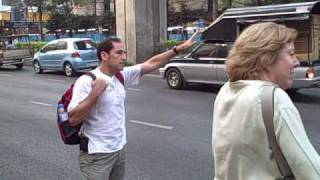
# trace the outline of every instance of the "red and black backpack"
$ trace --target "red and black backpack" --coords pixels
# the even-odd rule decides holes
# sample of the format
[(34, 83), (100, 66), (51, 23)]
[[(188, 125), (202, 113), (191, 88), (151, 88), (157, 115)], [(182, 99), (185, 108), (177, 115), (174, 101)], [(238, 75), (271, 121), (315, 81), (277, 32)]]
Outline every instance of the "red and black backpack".
[[(58, 114), (58, 108), (57, 111), (57, 121), (59, 129), (60, 134), (62, 139), (65, 144), (73, 145), (81, 143), (80, 142), (79, 132), (82, 124), (82, 123), (76, 126), (71, 126), (69, 120), (61, 122), (60, 117)], [(73, 95), (73, 91), (74, 83), (70, 85), (62, 96), (58, 103), (59, 104), (63, 104), (65, 111), (67, 111), (68, 106), (71, 100)], [(124, 80), (123, 75), (119, 72), (118, 71), (115, 75), (118, 80), (124, 85)], [(94, 81), (96, 78), (96, 77), (92, 72), (88, 72), (83, 75), (85, 75), (90, 76)]]

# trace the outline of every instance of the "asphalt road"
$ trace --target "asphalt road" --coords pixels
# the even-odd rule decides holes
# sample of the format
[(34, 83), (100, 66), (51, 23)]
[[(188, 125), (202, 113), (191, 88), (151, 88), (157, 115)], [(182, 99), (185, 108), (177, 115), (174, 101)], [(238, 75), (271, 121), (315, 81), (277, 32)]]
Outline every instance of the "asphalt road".
[[(154, 74), (143, 77), (139, 86), (129, 89), (127, 93), (127, 104), (128, 158), (126, 179), (131, 180), (213, 180), (213, 161), (211, 153), (211, 133), (213, 104), (218, 88), (209, 86), (194, 85), (185, 90), (172, 90), (167, 87), (164, 81)], [(0, 69), (0, 180), (28, 180), (63, 180), (80, 179), (78, 163), (78, 147), (64, 145), (60, 139), (56, 123), (55, 105), (62, 93), (77, 78), (68, 78), (59, 73), (51, 72), (39, 75), (33, 73), (31, 67), (26, 66), (21, 72), (13, 69)], [(309, 89), (301, 91), (292, 97), (301, 113), (306, 128), (312, 142), (319, 152), (320, 148), (320, 125), (319, 121), (320, 89)]]

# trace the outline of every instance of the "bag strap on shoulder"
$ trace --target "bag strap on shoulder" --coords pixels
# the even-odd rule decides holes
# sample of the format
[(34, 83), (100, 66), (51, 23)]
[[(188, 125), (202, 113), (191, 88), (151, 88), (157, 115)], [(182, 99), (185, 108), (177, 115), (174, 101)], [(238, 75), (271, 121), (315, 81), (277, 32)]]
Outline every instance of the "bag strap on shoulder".
[(122, 83), (123, 86), (124, 84), (124, 78), (121, 72), (119, 71), (115, 73), (116, 78)]
[[(115, 73), (116, 78), (120, 81), (123, 86), (124, 84), (124, 78), (121, 72), (119, 71)], [(86, 72), (84, 75), (90, 76), (94, 81), (96, 78), (96, 76), (90, 71)]]
[(264, 122), (267, 132), (268, 139), (271, 147), (271, 149), (275, 158), (279, 169), (281, 174), (284, 178), (285, 179), (294, 177), (290, 167), (281, 150), (277, 141), (274, 129), (273, 116), (274, 118), (274, 95), (275, 87), (271, 86), (265, 86), (262, 91), (262, 114)]
[(96, 78), (96, 76), (90, 71), (89, 71), (84, 74), (88, 76), (90, 76), (94, 81)]

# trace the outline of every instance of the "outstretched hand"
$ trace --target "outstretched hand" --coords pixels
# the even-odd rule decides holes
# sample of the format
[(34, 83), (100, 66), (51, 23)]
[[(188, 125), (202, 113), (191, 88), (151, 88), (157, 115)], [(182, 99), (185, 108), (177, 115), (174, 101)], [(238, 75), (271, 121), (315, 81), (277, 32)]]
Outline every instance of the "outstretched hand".
[(196, 40), (195, 39), (198, 34), (199, 34), (200, 30), (198, 28), (197, 31), (186, 41), (178, 46), (177, 45), (177, 50), (180, 51), (182, 51), (191, 47), (196, 43)]
[[(143, 63), (142, 62), (142, 66), (141, 75), (143, 75), (150, 72), (155, 70), (159, 68), (163, 65), (169, 62), (171, 58), (174, 58), (172, 57), (178, 54), (176, 53), (182, 52), (182, 51), (191, 47), (195, 44), (196, 41), (195, 40), (196, 35), (200, 32), (199, 31), (198, 29), (188, 40), (181, 44), (177, 46), (173, 49), (171, 49), (167, 51), (152, 57)], [(176, 52), (177, 51), (179, 52)]]

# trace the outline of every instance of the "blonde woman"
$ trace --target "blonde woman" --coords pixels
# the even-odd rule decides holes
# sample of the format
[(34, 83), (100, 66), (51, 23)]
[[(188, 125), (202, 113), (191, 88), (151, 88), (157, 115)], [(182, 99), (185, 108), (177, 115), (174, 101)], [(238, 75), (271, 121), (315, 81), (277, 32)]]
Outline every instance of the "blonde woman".
[(281, 179), (281, 175), (278, 168), (276, 161), (271, 155), (266, 129), (262, 118), (261, 105), (261, 92), (264, 86), (272, 86), (276, 87), (274, 95), (274, 117), (273, 122), (277, 141), (294, 175), (297, 180), (320, 180), (320, 159), (318, 154), (310, 142), (305, 131), (300, 115), (293, 103), (284, 90), (290, 88), (293, 82), (294, 74), (294, 68), (300, 64), (296, 57), (294, 43), (297, 33), (294, 29), (288, 28), (285, 26), (269, 22), (254, 24), (243, 31), (236, 41), (234, 46), (230, 52), (226, 63), (229, 80), (221, 89), (216, 98), (214, 106), (213, 131), (213, 153), (215, 161), (215, 180), (270, 180)]

